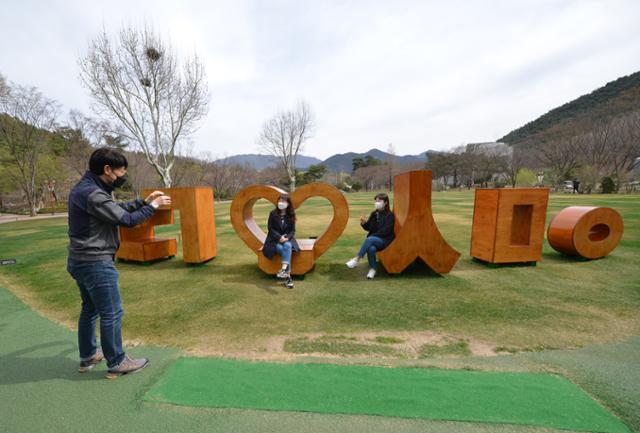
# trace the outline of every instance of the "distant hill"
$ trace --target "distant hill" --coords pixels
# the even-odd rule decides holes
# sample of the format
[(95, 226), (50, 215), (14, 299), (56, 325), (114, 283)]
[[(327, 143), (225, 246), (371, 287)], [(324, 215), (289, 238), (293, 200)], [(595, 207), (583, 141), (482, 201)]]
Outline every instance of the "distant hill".
[[(271, 155), (255, 154), (242, 154), (219, 159), (218, 162), (226, 162), (234, 164), (240, 164), (242, 165), (247, 164), (255, 169), (260, 170), (269, 167), (277, 166), (279, 163), (276, 157)], [(318, 158), (299, 155), (296, 160), (297, 164), (296, 163), (297, 168), (303, 170), (312, 165), (321, 163), (322, 161)]]
[[(369, 155), (382, 161), (387, 161), (390, 155), (389, 153), (374, 148), (364, 153), (358, 153), (352, 152), (334, 155), (326, 159), (323, 163), (329, 171), (346, 172), (351, 172), (352, 168), (352, 159), (359, 157), (365, 157)], [(395, 163), (400, 164), (405, 164), (419, 162), (426, 162), (426, 153), (416, 155), (395, 156)]]
[[(323, 161), (314, 157), (299, 155), (297, 159), (297, 168), (303, 170), (311, 165), (323, 163), (329, 171), (334, 171), (351, 172), (352, 168), (352, 159), (359, 157), (364, 157), (370, 155), (384, 162), (387, 161), (390, 155), (386, 152), (376, 149), (372, 149), (364, 153), (359, 153), (351, 152), (343, 154), (337, 154), (330, 157)], [(246, 164), (258, 170), (278, 165), (278, 161), (273, 155), (251, 154), (240, 154), (219, 159), (218, 162), (225, 162), (237, 164)], [(415, 155), (395, 156), (395, 163), (400, 164), (405, 164), (419, 162), (426, 162), (426, 152), (425, 154)]]
[(640, 110), (640, 71), (627, 76), (624, 76), (574, 100), (560, 106), (519, 128), (512, 131), (498, 140), (512, 145), (534, 140), (539, 140), (552, 133), (556, 134), (568, 130), (576, 132), (587, 132), (592, 126), (595, 120), (609, 119), (631, 111)]

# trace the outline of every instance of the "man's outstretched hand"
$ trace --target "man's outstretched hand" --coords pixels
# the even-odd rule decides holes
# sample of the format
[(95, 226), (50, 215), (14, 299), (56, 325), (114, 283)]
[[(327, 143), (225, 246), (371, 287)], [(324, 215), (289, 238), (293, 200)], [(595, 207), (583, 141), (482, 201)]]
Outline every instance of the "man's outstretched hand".
[(159, 197), (165, 194), (161, 191), (157, 190), (153, 192), (144, 200), (145, 204), (151, 204), (152, 201), (158, 197)]
[(149, 195), (144, 201), (156, 209), (161, 206), (167, 205), (171, 205), (171, 200), (170, 196), (164, 195), (163, 191), (155, 191)]

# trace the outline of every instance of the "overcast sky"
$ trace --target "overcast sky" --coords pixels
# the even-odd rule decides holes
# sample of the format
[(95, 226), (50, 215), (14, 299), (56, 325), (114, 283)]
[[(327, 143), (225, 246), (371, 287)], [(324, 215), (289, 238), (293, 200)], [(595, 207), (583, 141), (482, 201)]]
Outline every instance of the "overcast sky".
[(260, 153), (255, 141), (263, 122), (279, 110), (293, 107), (300, 98), (310, 103), (316, 122), (316, 132), (302, 153), (324, 159), (332, 154), (393, 146), (398, 154), (417, 154), (429, 149), (447, 149), (467, 142), (492, 141), (557, 106), (623, 76), (640, 70), (640, 0), (560, 1), (550, 0), (470, 1), (331, 1), (325, 0), (257, 1), (27, 1), (4, 0), (0, 12), (0, 71), (9, 81), (39, 87), (46, 95), (59, 101), (66, 112), (73, 107), (91, 115), (90, 99), (78, 79), (77, 58), (103, 26), (112, 34), (125, 24), (151, 24), (184, 56), (196, 51), (206, 64), (211, 98), (209, 113), (192, 140), (193, 154), (209, 153), (217, 157), (242, 153)]

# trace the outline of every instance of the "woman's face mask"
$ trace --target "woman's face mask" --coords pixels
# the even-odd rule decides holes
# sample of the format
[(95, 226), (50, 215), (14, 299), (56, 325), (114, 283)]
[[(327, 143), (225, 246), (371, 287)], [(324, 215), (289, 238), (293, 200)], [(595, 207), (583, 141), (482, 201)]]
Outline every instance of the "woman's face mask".
[(288, 203), (285, 201), (279, 201), (277, 205), (278, 209), (283, 210), (287, 208), (288, 207)]
[(385, 207), (385, 202), (381, 200), (376, 200), (374, 203), (375, 209), (379, 211), (384, 209)]

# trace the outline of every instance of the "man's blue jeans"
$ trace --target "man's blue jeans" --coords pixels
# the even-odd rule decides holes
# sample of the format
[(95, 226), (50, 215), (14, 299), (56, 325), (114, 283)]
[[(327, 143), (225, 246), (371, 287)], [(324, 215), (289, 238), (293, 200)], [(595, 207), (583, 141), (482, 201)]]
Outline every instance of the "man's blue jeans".
[(79, 288), (82, 301), (82, 307), (78, 324), (78, 341), (81, 360), (87, 360), (94, 356), (97, 348), (96, 341), (96, 319), (100, 317), (101, 346), (109, 368), (115, 367), (123, 361), (125, 354), (122, 347), (121, 324), (123, 313), (119, 292), (118, 279), (119, 275), (112, 261), (79, 261), (69, 258), (67, 270), (76, 281)]
[(366, 254), (370, 268), (377, 269), (377, 264), (376, 255), (377, 251), (384, 249), (390, 242), (378, 237), (374, 236), (368, 236), (362, 245), (357, 257), (363, 258)]
[(291, 263), (292, 249), (292, 245), (290, 241), (286, 241), (283, 243), (277, 243), (276, 246), (277, 253), (281, 256), (282, 264), (287, 264), (289, 268)]

